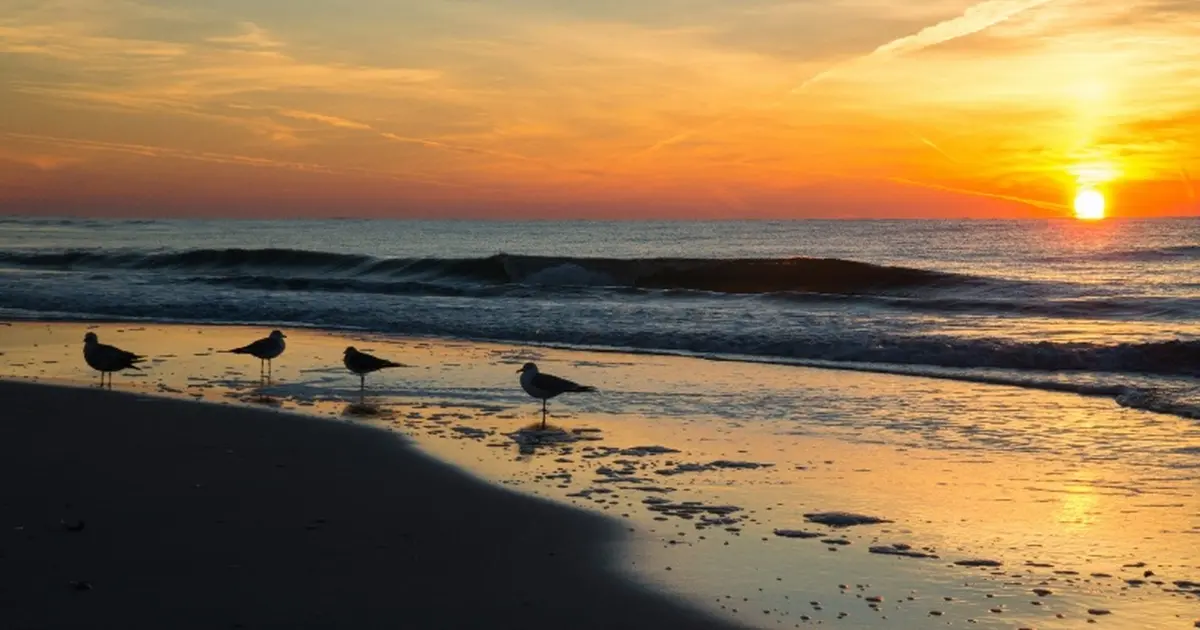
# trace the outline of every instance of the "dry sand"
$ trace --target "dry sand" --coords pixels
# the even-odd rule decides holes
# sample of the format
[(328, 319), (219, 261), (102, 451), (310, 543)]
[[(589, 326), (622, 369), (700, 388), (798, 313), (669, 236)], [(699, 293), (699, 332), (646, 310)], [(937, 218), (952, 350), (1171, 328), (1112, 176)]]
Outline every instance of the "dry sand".
[(621, 529), (604, 518), (487, 485), (422, 455), (394, 435), (357, 426), (285, 414), (100, 391), (0, 382), (0, 628), (197, 628), (328, 627), (351, 628), (732, 628), (627, 580), (613, 569)]

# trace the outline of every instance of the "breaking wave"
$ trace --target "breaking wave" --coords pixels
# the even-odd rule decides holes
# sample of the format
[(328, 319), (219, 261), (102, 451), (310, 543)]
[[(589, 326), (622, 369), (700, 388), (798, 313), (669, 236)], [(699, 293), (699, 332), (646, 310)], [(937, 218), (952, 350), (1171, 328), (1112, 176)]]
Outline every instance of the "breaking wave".
[(220, 273), (231, 276), (308, 277), (327, 282), (332, 279), (359, 280), (406, 280), (542, 286), (597, 286), (671, 290), (675, 289), (738, 294), (772, 293), (789, 291), (852, 294), (977, 283), (985, 280), (964, 275), (835, 259), (805, 258), (769, 259), (705, 259), (671, 258), (624, 259), (527, 256), (500, 254), (482, 258), (378, 258), (360, 255), (292, 249), (205, 249), (176, 252), (105, 252), (86, 250), (43, 252), (0, 252), (0, 264), (30, 268), (60, 270), (121, 269), (184, 273)]

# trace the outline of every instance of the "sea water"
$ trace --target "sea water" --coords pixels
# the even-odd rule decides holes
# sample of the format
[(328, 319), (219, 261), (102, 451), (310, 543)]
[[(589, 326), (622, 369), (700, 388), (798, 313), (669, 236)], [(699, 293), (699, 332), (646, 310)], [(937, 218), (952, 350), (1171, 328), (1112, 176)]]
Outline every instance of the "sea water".
[(581, 222), (120, 220), (0, 218), (0, 317), (40, 319), (115, 319), (296, 326), (698, 356), (916, 374), (1110, 396), (1122, 405), (1199, 418), (1196, 375), (1200, 373), (1200, 220), (1014, 221)]

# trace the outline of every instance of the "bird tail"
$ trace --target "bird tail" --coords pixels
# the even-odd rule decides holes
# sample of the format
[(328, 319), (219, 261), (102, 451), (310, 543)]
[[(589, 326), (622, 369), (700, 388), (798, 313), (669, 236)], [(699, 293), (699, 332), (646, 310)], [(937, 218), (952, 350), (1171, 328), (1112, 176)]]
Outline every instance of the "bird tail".
[(247, 354), (248, 352), (248, 348), (244, 347), (232, 349), (226, 350), (220, 350), (216, 352), (220, 353)]
[(578, 388), (572, 391), (579, 392), (598, 392), (597, 388), (592, 386), (579, 386)]

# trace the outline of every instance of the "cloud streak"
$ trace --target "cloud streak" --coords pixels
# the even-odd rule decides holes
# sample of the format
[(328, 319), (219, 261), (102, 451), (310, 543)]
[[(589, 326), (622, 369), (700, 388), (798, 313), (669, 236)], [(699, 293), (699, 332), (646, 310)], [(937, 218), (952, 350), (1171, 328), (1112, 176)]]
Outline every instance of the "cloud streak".
[[(942, 21), (922, 29), (916, 33), (893, 40), (879, 46), (870, 52), (834, 66), (815, 74), (789, 90), (769, 107), (778, 107), (787, 97), (801, 93), (817, 83), (854, 67), (912, 53), (982, 31), (1019, 14), (1046, 4), (1055, 0), (986, 0), (969, 8), (957, 17)], [(677, 133), (631, 154), (630, 159), (641, 158), (665, 148), (682, 142), (724, 123), (744, 113), (738, 110), (703, 126)]]
[(957, 164), (959, 162), (956, 160), (946, 152), (939, 146), (925, 136), (913, 133), (913, 137), (921, 143), (927, 146), (943, 157), (949, 162)]
[(550, 170), (565, 170), (558, 166), (546, 162), (540, 159), (514, 153), (460, 144), (451, 143), (429, 138), (411, 137), (381, 130), (369, 124), (336, 116), (293, 109), (278, 109), (276, 113), (289, 118), (317, 122), (335, 128), (367, 132), (380, 138), (393, 142), (452, 152), (487, 156), (537, 165)]
[(1065, 204), (1017, 196), (951, 186), (928, 182), (917, 181), (901, 177), (891, 177), (887, 180), (895, 183), (970, 196), (983, 197), (1013, 202), (1044, 210), (1060, 213), (1068, 209)]
[(814, 75), (791, 90), (793, 94), (799, 93), (817, 83), (858, 65), (887, 59), (916, 52), (980, 32), (1032, 9), (1048, 4), (1055, 0), (986, 0), (969, 8), (959, 16), (927, 27), (914, 34), (896, 39), (880, 46), (868, 53)]
[(323, 164), (273, 159), (244, 155), (206, 151), (195, 151), (159, 146), (129, 143), (110, 142), (22, 133), (5, 132), (0, 134), (11, 139), (41, 144), (58, 148), (112, 152), (148, 158), (175, 159), (225, 165), (246, 166), (258, 168), (267, 168), (326, 175), (351, 175), (402, 182), (417, 181), (426, 184), (450, 188), (467, 188), (467, 183), (449, 182), (408, 172), (392, 172), (360, 168), (335, 167)]

